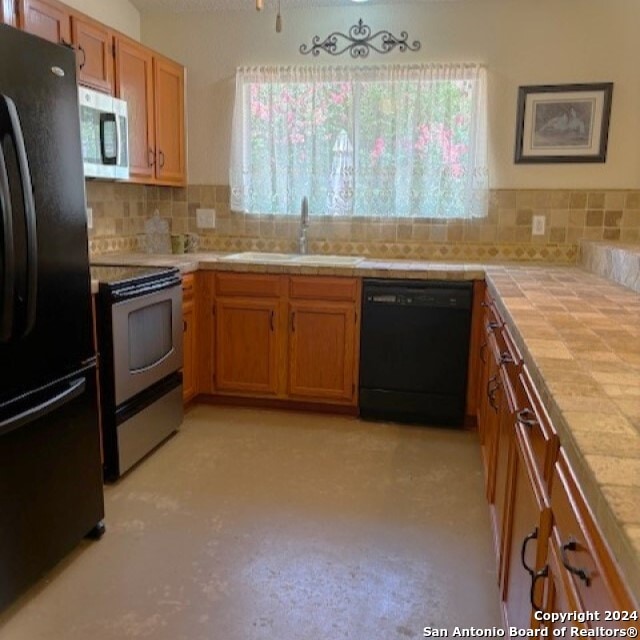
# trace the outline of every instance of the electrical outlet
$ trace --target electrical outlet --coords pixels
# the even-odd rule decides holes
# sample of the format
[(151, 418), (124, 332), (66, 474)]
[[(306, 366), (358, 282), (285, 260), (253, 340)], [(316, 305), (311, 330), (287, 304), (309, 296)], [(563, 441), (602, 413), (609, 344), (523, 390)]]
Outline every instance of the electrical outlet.
[(196, 209), (196, 222), (197, 228), (202, 229), (214, 229), (216, 221), (216, 209)]
[(87, 207), (86, 210), (87, 223), (88, 229), (93, 229), (93, 211), (91, 207)]
[(534, 215), (532, 219), (532, 235), (544, 235), (545, 233), (546, 221), (546, 217), (543, 215)]

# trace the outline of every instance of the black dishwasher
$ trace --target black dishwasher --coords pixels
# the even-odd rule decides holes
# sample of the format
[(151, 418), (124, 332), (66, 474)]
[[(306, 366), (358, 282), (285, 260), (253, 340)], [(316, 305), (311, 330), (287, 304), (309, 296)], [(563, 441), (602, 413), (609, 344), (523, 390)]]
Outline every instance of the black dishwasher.
[(464, 421), (473, 291), (471, 282), (382, 280), (368, 279), (364, 281), (361, 332), (360, 390), (360, 413), (363, 418), (383, 419), (439, 425), (462, 425)]

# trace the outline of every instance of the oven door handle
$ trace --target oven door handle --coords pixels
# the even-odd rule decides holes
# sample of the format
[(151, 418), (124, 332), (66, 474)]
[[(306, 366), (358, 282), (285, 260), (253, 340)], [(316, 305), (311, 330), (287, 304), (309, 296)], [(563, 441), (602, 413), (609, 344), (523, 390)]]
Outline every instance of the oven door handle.
[(130, 372), (133, 375), (144, 373), (148, 371), (152, 370), (160, 365), (169, 358), (174, 355), (175, 348), (173, 347), (168, 351), (160, 358), (147, 366), (135, 369), (131, 369)]
[(113, 291), (111, 294), (112, 299), (117, 302), (120, 302), (150, 294), (175, 287), (181, 286), (181, 280), (180, 276), (176, 275), (168, 279), (143, 285), (134, 285)]

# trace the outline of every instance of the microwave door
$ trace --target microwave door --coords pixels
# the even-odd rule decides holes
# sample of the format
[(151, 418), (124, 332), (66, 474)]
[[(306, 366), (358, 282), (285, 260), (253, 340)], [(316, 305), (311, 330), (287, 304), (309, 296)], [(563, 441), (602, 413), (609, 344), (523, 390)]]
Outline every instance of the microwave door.
[(105, 156), (115, 155), (115, 151), (108, 141), (114, 139), (114, 132), (113, 97), (80, 87), (79, 94), (80, 118), (83, 160), (85, 177), (111, 179), (115, 179), (115, 161), (106, 164), (103, 160)]

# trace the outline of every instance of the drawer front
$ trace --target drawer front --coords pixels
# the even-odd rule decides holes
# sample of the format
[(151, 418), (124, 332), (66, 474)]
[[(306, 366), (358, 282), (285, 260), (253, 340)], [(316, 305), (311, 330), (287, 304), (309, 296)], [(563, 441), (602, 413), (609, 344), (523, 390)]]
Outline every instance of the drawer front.
[(182, 280), (183, 298), (185, 300), (193, 297), (194, 293), (195, 283), (195, 278), (194, 274), (188, 274), (183, 276)]
[(590, 625), (614, 628), (624, 628), (638, 625), (637, 621), (614, 621), (605, 619), (606, 611), (632, 611), (635, 606), (625, 587), (618, 569), (598, 529), (578, 487), (565, 455), (561, 449), (555, 466), (551, 492), (551, 505), (555, 525), (551, 542), (559, 556), (567, 577), (574, 586), (579, 602), (580, 607), (583, 611), (600, 612), (600, 620)]
[(281, 277), (272, 275), (236, 274), (238, 273), (221, 273), (216, 275), (216, 292), (218, 296), (243, 296), (266, 297), (279, 297), (281, 289)]
[(326, 300), (347, 301), (356, 301), (357, 297), (358, 285), (357, 279), (353, 278), (327, 277), (293, 276), (289, 280), (289, 294), (292, 299)]
[(524, 367), (518, 377), (517, 394), (516, 400), (517, 410), (515, 415), (517, 423), (522, 427), (523, 433), (528, 442), (532, 455), (532, 462), (548, 488), (559, 446), (558, 437), (553, 427), (550, 419), (534, 387), (526, 367)]

